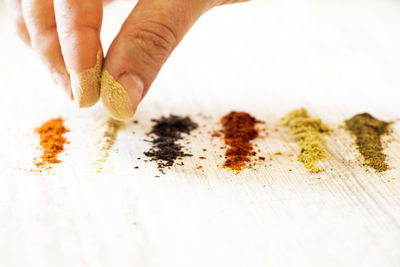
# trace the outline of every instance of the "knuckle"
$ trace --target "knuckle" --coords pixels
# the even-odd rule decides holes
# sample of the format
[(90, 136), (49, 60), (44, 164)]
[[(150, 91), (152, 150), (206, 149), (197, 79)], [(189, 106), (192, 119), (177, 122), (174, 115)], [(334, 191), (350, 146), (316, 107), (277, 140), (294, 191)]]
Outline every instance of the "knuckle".
[(59, 42), (57, 33), (57, 29), (56, 26), (50, 26), (40, 30), (32, 31), (31, 38), (32, 45), (34, 49), (35, 49), (40, 53), (44, 53), (48, 50), (53, 46)]
[(94, 33), (96, 34), (100, 31), (97, 25), (87, 24), (85, 24), (81, 23), (81, 24), (70, 26), (72, 25), (68, 25), (60, 24), (62, 25), (57, 25), (57, 31), (60, 38), (60, 39), (65, 40), (72, 40), (77, 37), (77, 35), (88, 37), (90, 35)]
[(151, 61), (151, 63), (161, 63), (165, 62), (172, 51), (176, 46), (178, 41), (174, 30), (165, 23), (162, 23), (154, 20), (149, 20), (147, 21), (140, 24), (142, 25), (135, 25), (133, 30), (127, 35), (129, 40), (142, 56), (146, 60)]

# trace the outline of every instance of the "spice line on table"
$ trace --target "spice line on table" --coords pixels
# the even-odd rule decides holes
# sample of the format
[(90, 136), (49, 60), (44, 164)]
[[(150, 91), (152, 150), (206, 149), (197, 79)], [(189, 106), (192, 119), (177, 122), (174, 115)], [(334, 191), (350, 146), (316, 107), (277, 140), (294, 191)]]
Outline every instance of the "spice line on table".
[[(225, 145), (219, 148), (225, 150), (225, 162), (220, 166), (237, 174), (246, 169), (256, 171), (259, 166), (268, 166), (268, 156), (253, 142), (255, 138), (269, 138), (266, 136), (260, 137), (260, 132), (266, 132), (267, 124), (245, 112), (232, 111), (220, 119), (219, 129), (207, 133), (211, 139), (219, 137)], [(173, 166), (184, 165), (182, 158), (195, 156), (203, 160), (208, 159), (203, 155), (194, 155), (187, 146), (189, 144), (186, 137), (199, 128), (199, 124), (188, 116), (169, 115), (171, 116), (151, 120), (154, 124), (145, 141), (151, 143), (151, 148), (143, 153), (143, 159), (140, 153), (136, 159), (146, 162), (156, 162), (158, 170), (163, 174)], [(281, 119), (281, 125), (287, 128), (297, 143), (300, 150), (296, 158), (311, 174), (317, 174), (324, 171), (319, 162), (323, 160), (329, 160), (329, 154), (326, 147), (325, 135), (331, 134), (333, 130), (319, 118), (310, 116), (305, 107), (290, 112)], [(354, 137), (356, 146), (362, 158), (360, 165), (369, 167), (379, 173), (387, 171), (391, 168), (386, 161), (387, 157), (384, 153), (382, 137), (390, 134), (390, 127), (391, 123), (379, 120), (367, 113), (362, 113), (344, 121), (344, 126)], [(39, 159), (34, 159), (35, 167), (29, 170), (37, 173), (48, 172), (62, 161), (56, 156), (64, 150), (64, 145), (68, 142), (63, 135), (70, 130), (64, 127), (62, 118), (49, 120), (35, 130), (40, 136), (40, 143), (42, 150), (42, 154)], [(124, 124), (109, 117), (101, 116), (94, 128), (98, 136), (96, 140), (97, 154), (97, 172), (101, 172), (104, 164), (117, 137), (118, 131)], [(276, 151), (273, 156), (283, 156), (282, 151)], [(195, 170), (203, 169), (203, 165), (196, 165)], [(206, 147), (201, 150), (206, 153)], [(138, 124), (138, 120), (132, 123)], [(207, 119), (207, 115), (202, 118)]]

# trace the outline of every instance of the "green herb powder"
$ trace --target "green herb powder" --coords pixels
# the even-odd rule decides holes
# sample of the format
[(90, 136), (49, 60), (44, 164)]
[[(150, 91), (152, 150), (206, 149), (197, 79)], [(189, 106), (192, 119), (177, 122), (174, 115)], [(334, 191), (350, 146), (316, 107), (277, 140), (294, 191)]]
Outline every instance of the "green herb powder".
[(347, 129), (355, 135), (356, 139), (356, 143), (357, 147), (361, 154), (364, 158), (364, 165), (374, 168), (378, 172), (382, 172), (387, 171), (389, 167), (385, 161), (387, 156), (383, 153), (383, 149), (381, 140), (381, 136), (388, 133), (388, 128), (390, 123), (383, 121), (377, 119), (367, 113), (361, 113), (363, 114), (358, 114), (347, 120), (345, 122)]

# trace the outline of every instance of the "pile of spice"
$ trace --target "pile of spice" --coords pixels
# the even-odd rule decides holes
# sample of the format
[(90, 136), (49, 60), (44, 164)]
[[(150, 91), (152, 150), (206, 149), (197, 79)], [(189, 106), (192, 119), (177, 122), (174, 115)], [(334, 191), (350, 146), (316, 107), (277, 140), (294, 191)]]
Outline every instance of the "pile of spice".
[(177, 142), (183, 138), (183, 134), (189, 135), (192, 130), (196, 129), (199, 126), (188, 117), (177, 116), (175, 115), (171, 115), (168, 117), (162, 117), (159, 119), (153, 119), (154, 124), (149, 134), (152, 138), (151, 142), (152, 146), (149, 151), (143, 153), (152, 160), (157, 162), (160, 172), (164, 173), (164, 169), (173, 166), (177, 159), (181, 159), (184, 157), (189, 157), (193, 155), (183, 151), (183, 146)]
[(62, 162), (58, 158), (58, 154), (64, 151), (64, 144), (67, 143), (67, 139), (63, 135), (69, 131), (64, 125), (64, 120), (61, 118), (54, 118), (56, 119), (51, 119), (43, 124), (38, 128), (34, 130), (40, 137), (40, 145), (42, 149), (42, 154), (39, 159), (34, 161), (35, 166), (42, 170), (50, 170), (53, 164), (56, 164)]
[(118, 131), (123, 124), (121, 121), (118, 121), (110, 117), (104, 116), (100, 116), (96, 121), (94, 126), (95, 144), (97, 151), (97, 156), (95, 162), (96, 168), (96, 172), (101, 172), (104, 163), (109, 156), (109, 152), (111, 148), (114, 144), (117, 136)]
[(318, 173), (324, 170), (317, 166), (318, 161), (328, 158), (328, 154), (324, 145), (325, 141), (322, 135), (324, 133), (329, 133), (329, 129), (327, 125), (321, 122), (322, 121), (318, 118), (311, 117), (308, 113), (306, 109), (302, 108), (301, 109), (293, 110), (281, 119), (282, 124), (288, 127), (298, 143), (301, 150), (298, 156), (298, 161), (302, 162), (307, 169), (312, 173)]
[(356, 143), (357, 147), (361, 154), (364, 158), (364, 164), (375, 169), (378, 172), (383, 172), (389, 169), (389, 165), (385, 162), (386, 156), (383, 152), (382, 142), (381, 139), (382, 135), (387, 134), (390, 123), (383, 121), (377, 119), (367, 113), (361, 113), (363, 114), (358, 114), (347, 120), (345, 122), (347, 129), (355, 135), (356, 139)]
[(224, 142), (229, 147), (225, 154), (225, 160), (223, 167), (239, 172), (250, 162), (250, 156), (254, 156), (256, 154), (250, 141), (254, 139), (258, 136), (258, 132), (255, 126), (258, 121), (253, 117), (247, 113), (243, 112), (237, 112), (233, 111), (222, 117), (221, 121), (220, 121), (223, 127)]

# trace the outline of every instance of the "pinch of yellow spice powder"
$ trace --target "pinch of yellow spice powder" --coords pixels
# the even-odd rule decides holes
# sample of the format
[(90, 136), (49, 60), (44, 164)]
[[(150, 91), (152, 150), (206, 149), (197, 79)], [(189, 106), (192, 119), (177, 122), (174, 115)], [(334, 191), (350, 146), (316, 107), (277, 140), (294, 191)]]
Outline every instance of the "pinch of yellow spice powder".
[(324, 170), (316, 165), (321, 160), (328, 158), (328, 154), (325, 148), (325, 141), (321, 133), (329, 133), (330, 131), (327, 125), (322, 123), (320, 119), (312, 117), (309, 115), (306, 109), (302, 108), (301, 109), (293, 110), (281, 119), (282, 124), (288, 127), (295, 138), (301, 150), (298, 156), (298, 161), (302, 162), (307, 169), (312, 173), (318, 173)]
[(96, 103), (99, 98), (100, 94), (101, 71), (103, 64), (103, 53), (101, 49), (97, 53), (96, 61), (96, 65), (93, 67), (82, 72), (77, 75), (71, 75), (72, 81), (72, 88), (74, 91), (74, 96), (78, 101), (79, 107), (87, 107), (92, 105)]
[(124, 120), (132, 118), (134, 114), (132, 107), (131, 101), (127, 93), (121, 84), (116, 81), (107, 70), (104, 70), (102, 74), (101, 83), (101, 97), (103, 103), (110, 113), (114, 118)]

